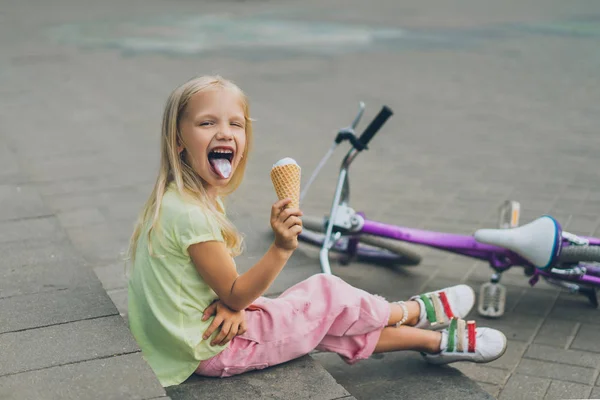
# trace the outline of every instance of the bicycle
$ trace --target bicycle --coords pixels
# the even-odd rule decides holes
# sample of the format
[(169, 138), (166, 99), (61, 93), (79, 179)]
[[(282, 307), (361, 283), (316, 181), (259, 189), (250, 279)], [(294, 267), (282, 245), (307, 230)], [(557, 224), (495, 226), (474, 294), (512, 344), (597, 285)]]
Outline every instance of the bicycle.
[(479, 229), (472, 236), (430, 231), (388, 224), (367, 219), (364, 213), (355, 211), (350, 205), (349, 168), (353, 161), (367, 146), (382, 126), (394, 112), (385, 105), (358, 138), (355, 134), (355, 130), (365, 110), (365, 104), (361, 102), (358, 112), (351, 125), (338, 131), (332, 146), (318, 165), (302, 191), (300, 198), (304, 198), (311, 184), (339, 144), (349, 142), (351, 146), (342, 162), (329, 216), (317, 218), (306, 215), (303, 219), (304, 230), (299, 237), (301, 241), (321, 247), (319, 254), (320, 265), (322, 273), (331, 274), (329, 255), (330, 251), (342, 253), (342, 264), (355, 260), (377, 263), (409, 265), (416, 265), (422, 260), (418, 253), (401, 244), (405, 242), (449, 252), (488, 262), (493, 271), (490, 281), (480, 287), (478, 311), (482, 316), (499, 317), (503, 315), (506, 299), (506, 288), (500, 282), (502, 273), (515, 266), (522, 266), (531, 286), (535, 286), (541, 277), (550, 283), (565, 289), (572, 293), (585, 295), (593, 307), (598, 307), (597, 291), (600, 286), (600, 263), (600, 238), (578, 236), (563, 231), (559, 222), (549, 215), (545, 215), (523, 226), (519, 226), (520, 204), (515, 201), (506, 201), (500, 209), (500, 229)]

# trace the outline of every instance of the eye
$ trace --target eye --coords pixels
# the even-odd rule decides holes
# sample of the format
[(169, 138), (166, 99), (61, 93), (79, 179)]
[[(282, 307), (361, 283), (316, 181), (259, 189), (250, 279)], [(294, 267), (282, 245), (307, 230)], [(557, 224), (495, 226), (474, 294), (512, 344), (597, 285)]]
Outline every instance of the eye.
[(203, 121), (199, 123), (199, 126), (210, 126), (214, 124), (212, 121)]

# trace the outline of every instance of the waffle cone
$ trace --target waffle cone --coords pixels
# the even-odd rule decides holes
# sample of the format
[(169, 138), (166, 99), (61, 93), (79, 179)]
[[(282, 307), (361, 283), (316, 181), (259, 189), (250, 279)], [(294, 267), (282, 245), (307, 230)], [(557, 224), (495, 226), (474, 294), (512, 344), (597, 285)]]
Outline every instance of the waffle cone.
[(273, 167), (270, 174), (272, 182), (274, 186), (277, 195), (280, 200), (291, 197), (292, 201), (287, 207), (299, 208), (300, 187), (301, 171), (300, 167), (295, 164), (288, 164)]

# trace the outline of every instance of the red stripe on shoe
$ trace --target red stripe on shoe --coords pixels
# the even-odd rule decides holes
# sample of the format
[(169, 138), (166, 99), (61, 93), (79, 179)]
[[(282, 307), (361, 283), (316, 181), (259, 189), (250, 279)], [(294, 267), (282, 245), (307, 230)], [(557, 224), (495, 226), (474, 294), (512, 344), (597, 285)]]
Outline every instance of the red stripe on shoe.
[(451, 308), (447, 297), (445, 292), (439, 292), (439, 297), (441, 301), (444, 308), (444, 310), (448, 318), (450, 319), (454, 317), (454, 315)]
[(469, 321), (467, 322), (468, 332), (468, 352), (473, 353), (475, 353), (476, 339), (476, 326), (475, 321)]

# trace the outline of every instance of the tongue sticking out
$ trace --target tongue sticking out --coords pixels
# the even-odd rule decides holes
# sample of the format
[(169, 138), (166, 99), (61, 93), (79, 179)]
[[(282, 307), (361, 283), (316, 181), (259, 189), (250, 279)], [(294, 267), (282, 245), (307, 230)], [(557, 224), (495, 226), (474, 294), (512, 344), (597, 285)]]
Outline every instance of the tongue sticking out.
[(220, 159), (214, 159), (210, 160), (211, 164), (212, 165), (214, 170), (221, 176), (221, 178), (227, 179), (230, 175), (232, 170), (231, 162), (229, 160), (222, 158), (218, 158)]

